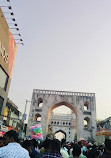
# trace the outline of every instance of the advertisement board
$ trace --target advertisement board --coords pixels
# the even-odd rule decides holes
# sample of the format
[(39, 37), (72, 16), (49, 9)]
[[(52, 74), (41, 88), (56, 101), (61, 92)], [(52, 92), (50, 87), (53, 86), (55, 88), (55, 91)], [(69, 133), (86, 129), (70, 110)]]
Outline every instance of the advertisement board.
[(7, 116), (8, 114), (8, 110), (9, 110), (7, 106), (6, 105), (4, 112), (4, 116)]
[(15, 42), (14, 38), (11, 32), (10, 31), (9, 29), (9, 52), (8, 65), (8, 73), (10, 77), (12, 74), (14, 63), (16, 55), (17, 50), (17, 46)]
[(26, 120), (27, 114), (23, 114), (22, 120)]

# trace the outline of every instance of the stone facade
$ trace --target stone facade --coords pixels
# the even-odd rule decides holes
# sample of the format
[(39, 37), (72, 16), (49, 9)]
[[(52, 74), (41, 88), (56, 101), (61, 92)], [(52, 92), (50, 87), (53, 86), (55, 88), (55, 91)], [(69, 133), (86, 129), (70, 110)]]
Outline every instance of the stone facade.
[[(42, 117), (41, 118), (41, 123), (44, 139), (48, 133), (51, 132), (48, 125), (49, 125), (49, 120), (52, 110), (62, 105), (64, 105), (72, 110), (76, 117), (76, 123), (74, 123), (75, 129), (72, 134), (74, 136), (76, 131), (77, 137), (77, 139), (83, 138), (87, 140), (90, 139), (95, 139), (96, 133), (96, 109), (95, 94), (93, 93), (74, 92), (64, 91), (44, 90), (42, 90), (34, 89), (33, 91), (31, 104), (28, 122), (27, 131), (27, 136), (30, 135), (31, 135), (30, 130), (30, 126), (32, 126), (38, 123), (38, 118)], [(86, 124), (83, 123), (86, 122)]]
[(60, 132), (64, 134), (64, 138), (65, 138), (67, 142), (70, 142), (74, 140), (75, 139), (76, 131), (76, 120), (75, 115), (74, 113), (68, 114), (58, 114), (60, 113), (56, 114), (52, 113), (51, 114), (49, 121), (49, 127), (52, 133), (55, 134), (56, 137), (56, 133)]

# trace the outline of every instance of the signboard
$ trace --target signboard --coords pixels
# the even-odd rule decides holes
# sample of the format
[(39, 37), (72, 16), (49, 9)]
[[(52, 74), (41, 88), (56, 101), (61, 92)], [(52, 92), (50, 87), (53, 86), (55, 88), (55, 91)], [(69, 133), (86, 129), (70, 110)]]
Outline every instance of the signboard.
[(26, 120), (27, 114), (23, 114), (22, 120)]
[(7, 116), (8, 114), (8, 107), (6, 105), (4, 112), (4, 116)]
[(101, 130), (96, 132), (96, 136), (102, 135), (105, 136), (111, 136), (111, 129), (101, 129)]
[(17, 49), (17, 47), (13, 36), (11, 32), (10, 31), (9, 29), (9, 54), (8, 61), (9, 59), (8, 66), (8, 70), (10, 77), (12, 74), (12, 72), (13, 68), (16, 55)]

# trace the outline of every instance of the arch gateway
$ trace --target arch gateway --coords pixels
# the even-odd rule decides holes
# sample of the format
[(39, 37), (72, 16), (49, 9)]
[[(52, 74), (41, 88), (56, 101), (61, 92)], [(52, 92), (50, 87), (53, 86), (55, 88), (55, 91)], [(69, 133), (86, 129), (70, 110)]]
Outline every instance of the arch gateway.
[[(60, 106), (64, 105), (72, 110), (72, 114), (73, 112), (75, 114), (75, 118), (72, 117), (72, 118), (69, 125), (70, 125), (71, 133), (71, 141), (75, 139), (73, 138), (76, 136), (78, 141), (80, 138), (84, 138), (84, 139), (89, 141), (91, 140), (95, 140), (96, 134), (96, 107), (95, 94), (93, 93), (76, 92), (64, 91), (46, 90), (34, 89), (33, 91), (29, 116), (27, 128), (27, 132), (26, 134), (27, 136), (31, 135), (30, 131), (30, 127), (36, 125), (34, 124), (40, 123), (42, 128), (43, 136), (45, 138), (47, 134), (53, 133), (50, 127), (50, 117), (52, 110)], [(62, 126), (60, 125), (59, 124), (57, 130), (59, 131), (63, 131), (64, 133), (68, 133), (67, 132), (62, 130), (64, 129), (60, 127)], [(52, 134), (56, 134), (56, 131), (55, 133)]]

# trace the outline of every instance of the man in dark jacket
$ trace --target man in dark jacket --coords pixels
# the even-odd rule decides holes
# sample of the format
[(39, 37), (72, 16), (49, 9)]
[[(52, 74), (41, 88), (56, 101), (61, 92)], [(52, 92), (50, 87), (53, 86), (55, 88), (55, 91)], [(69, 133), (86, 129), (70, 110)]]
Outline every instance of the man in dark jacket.
[(103, 155), (102, 154), (101, 158), (111, 158), (111, 140), (109, 139), (105, 139), (105, 151)]

